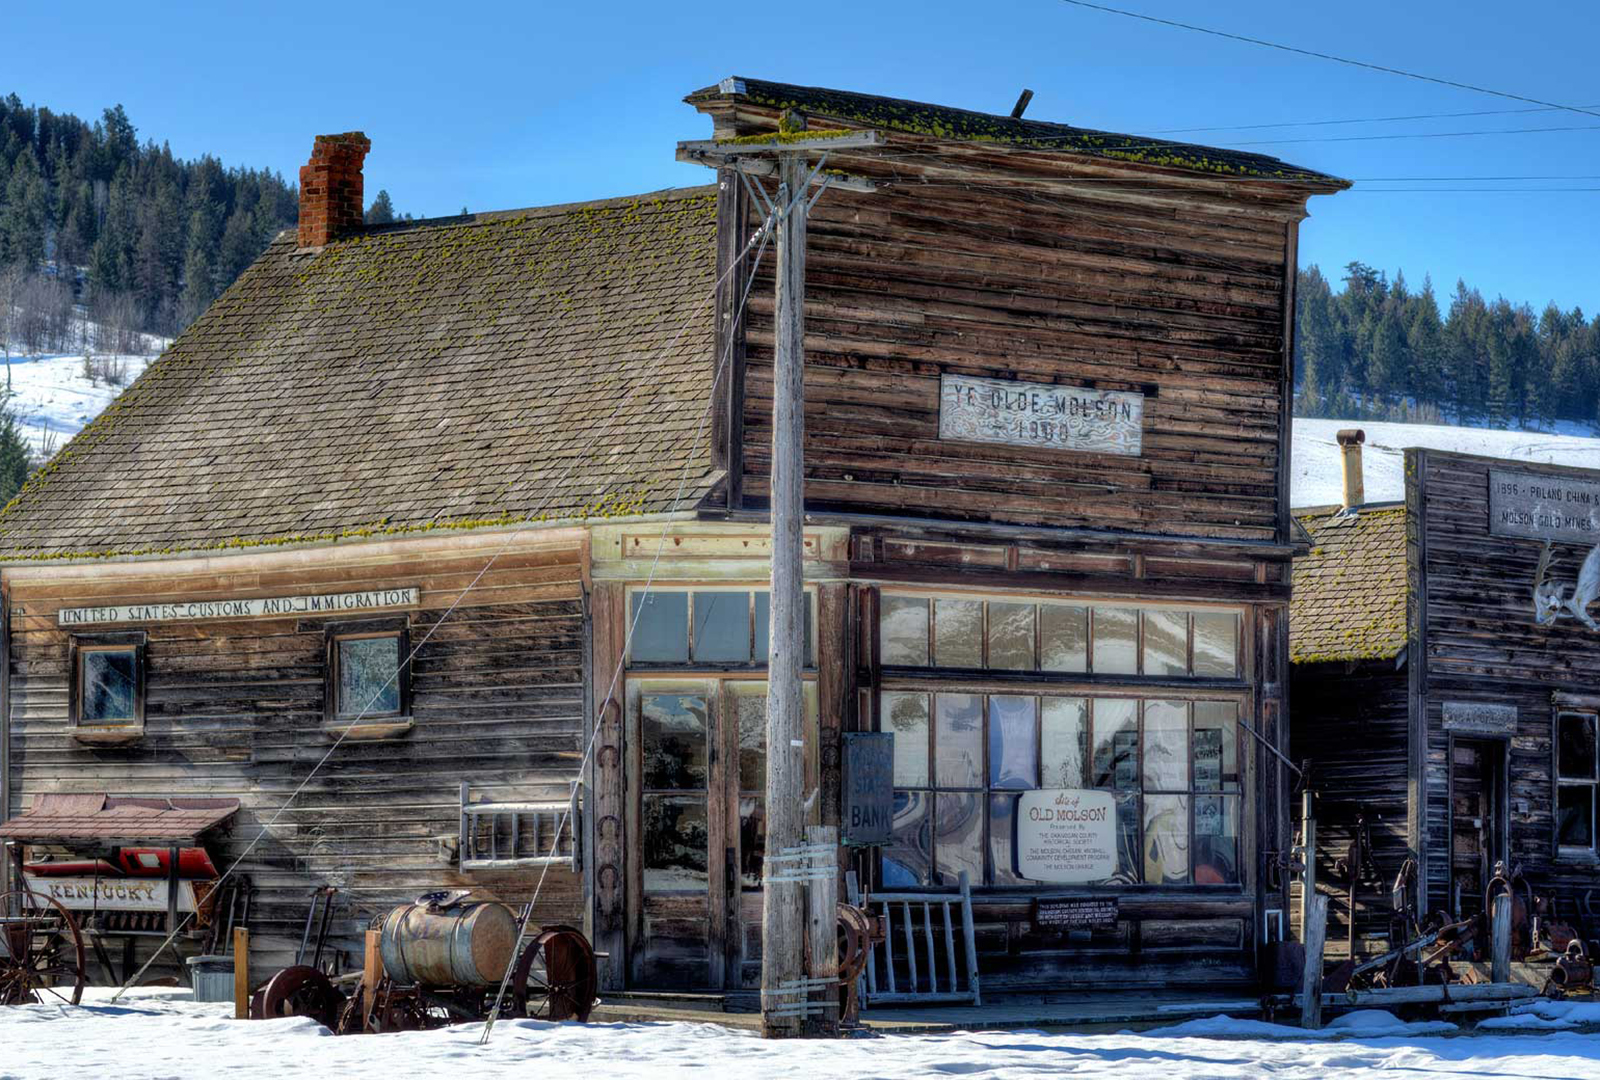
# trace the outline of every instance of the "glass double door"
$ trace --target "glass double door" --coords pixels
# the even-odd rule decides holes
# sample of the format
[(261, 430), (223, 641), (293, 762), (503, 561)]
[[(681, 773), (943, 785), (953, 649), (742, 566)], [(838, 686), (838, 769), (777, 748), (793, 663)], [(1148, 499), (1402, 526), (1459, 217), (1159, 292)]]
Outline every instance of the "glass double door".
[(633, 885), (635, 898), (629, 945), (631, 982), (634, 986), (667, 989), (740, 989), (760, 986), (761, 890), (766, 831), (766, 682), (745, 679), (707, 678), (629, 681), (630, 729), (638, 844)]

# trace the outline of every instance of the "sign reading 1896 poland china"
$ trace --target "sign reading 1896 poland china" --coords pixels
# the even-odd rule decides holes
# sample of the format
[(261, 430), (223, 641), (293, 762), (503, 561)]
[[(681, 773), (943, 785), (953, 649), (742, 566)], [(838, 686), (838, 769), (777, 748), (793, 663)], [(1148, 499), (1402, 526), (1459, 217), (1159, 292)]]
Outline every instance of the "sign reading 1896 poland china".
[(1134, 392), (1102, 391), (1058, 385), (945, 374), (941, 379), (940, 438), (1137, 456), (1141, 453), (1143, 395)]
[(1557, 475), (1491, 470), (1489, 483), (1491, 535), (1592, 544), (1600, 541), (1600, 482)]
[(408, 587), (345, 593), (259, 598), (212, 600), (63, 609), (58, 612), (58, 625), (65, 627), (107, 623), (185, 621), (313, 615), (413, 607), (419, 604), (419, 588)]
[(1016, 819), (1017, 838), (1016, 853), (1018, 875), (1028, 880), (1064, 884), (1084, 884), (1106, 880), (1117, 870), (1117, 824), (1113, 793), (1099, 790), (1056, 789), (1028, 791), (1020, 796)]

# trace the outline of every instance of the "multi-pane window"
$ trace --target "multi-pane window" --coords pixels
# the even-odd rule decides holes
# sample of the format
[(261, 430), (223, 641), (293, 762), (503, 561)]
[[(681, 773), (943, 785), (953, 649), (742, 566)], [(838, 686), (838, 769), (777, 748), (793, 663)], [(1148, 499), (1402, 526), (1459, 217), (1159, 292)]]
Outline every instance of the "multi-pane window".
[[(713, 589), (675, 590), (652, 589), (633, 593), (629, 610), (631, 630), (629, 657), (631, 664), (670, 665), (766, 665), (769, 656), (769, 591)], [(805, 600), (804, 634), (805, 666), (814, 666), (812, 601), (809, 592)]]
[(140, 646), (131, 644), (80, 644), (75, 647), (76, 718), (78, 725), (92, 727), (137, 727), (142, 721)]
[(883, 885), (953, 884), (964, 870), (973, 882), (1004, 886), (1030, 884), (1017, 873), (1016, 809), (1020, 792), (1033, 789), (1099, 789), (1114, 792), (1117, 809), (1118, 870), (1105, 883), (1224, 885), (1239, 883), (1238, 846), (1240, 803), (1238, 704), (1233, 700), (905, 691), (882, 692), (881, 727), (895, 734), (895, 811), (892, 841), (883, 851)]
[(903, 595), (885, 592), (881, 598), (880, 633), (881, 663), (888, 667), (918, 667), (1228, 679), (1240, 676), (1240, 616), (1236, 611), (1209, 609), (1143, 608), (1113, 604), (1099, 605)]
[(1557, 719), (1556, 773), (1557, 777), (1557, 840), (1559, 848), (1577, 852), (1593, 853), (1596, 848), (1596, 796), (1600, 773), (1597, 756), (1597, 717), (1595, 713), (1561, 712)]

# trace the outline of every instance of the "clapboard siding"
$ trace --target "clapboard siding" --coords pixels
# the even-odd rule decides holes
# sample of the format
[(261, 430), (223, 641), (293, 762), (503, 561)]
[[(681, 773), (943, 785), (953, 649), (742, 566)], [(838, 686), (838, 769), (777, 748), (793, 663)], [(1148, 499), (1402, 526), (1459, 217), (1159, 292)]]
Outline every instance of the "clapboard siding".
[[(1600, 472), (1533, 466), (1428, 450), (1408, 452), (1407, 468), (1424, 487), (1426, 633), (1425, 686), (1427, 805), (1426, 820), (1430, 897), (1434, 906), (1449, 904), (1448, 734), (1442, 727), (1442, 705), (1446, 701), (1482, 702), (1516, 706), (1518, 727), (1509, 747), (1509, 837), (1511, 862), (1520, 863), (1537, 889), (1557, 891), (1568, 915), (1577, 911), (1577, 898), (1600, 885), (1600, 868), (1555, 857), (1553, 753), (1554, 692), (1600, 695), (1600, 636), (1568, 618), (1541, 628), (1533, 618), (1532, 591), (1541, 545), (1535, 541), (1489, 535), (1488, 476), (1493, 468), (1580, 476), (1594, 483)], [(1570, 584), (1588, 548), (1573, 544), (1557, 544), (1552, 579)]]
[[(808, 501), (820, 507), (901, 515), (1256, 540), (1277, 538), (1287, 234), (1282, 213), (1240, 217), (1193, 199), (1180, 212), (1121, 199), (908, 185), (866, 196), (831, 190), (814, 208), (808, 228), (806, 320), (806, 468)], [(939, 377), (946, 372), (1146, 393), (1142, 455), (1135, 457), (939, 440)], [(744, 324), (743, 491), (754, 506), (764, 501), (770, 464), (773, 325), (772, 261), (759, 271)]]
[[(1329, 895), (1327, 955), (1342, 957), (1348, 954), (1349, 880), (1335, 865), (1346, 856), (1357, 832), (1357, 817), (1364, 814), (1381, 888), (1364, 881), (1358, 890), (1358, 937), (1387, 934), (1388, 888), (1411, 853), (1407, 835), (1408, 674), (1391, 660), (1297, 665), (1293, 672), (1294, 717), (1291, 734), (1292, 760), (1312, 763), (1312, 781), (1316, 794), (1317, 878), (1319, 890)], [(1294, 912), (1297, 916), (1301, 893), (1297, 886)], [(1297, 822), (1301, 819), (1298, 800), (1292, 811)]]
[[(585, 727), (583, 545), (572, 538), (551, 546), (527, 537), (506, 545), (432, 540), (341, 546), (316, 552), (206, 560), (202, 568), (175, 573), (157, 564), (122, 566), (122, 573), (81, 576), (19, 572), (10, 580), (13, 813), (42, 793), (107, 791), (122, 795), (239, 797), (245, 805), (221, 852), (255, 887), (250, 922), (258, 964), (270, 968), (291, 962), (314, 886), (336, 884), (345, 903), (333, 930), (340, 946), (357, 952), (361, 929), (379, 911), (433, 889), (476, 886), (518, 905), (528, 900), (538, 871), (465, 876), (454, 868), (438, 842), (457, 833), (458, 784), (465, 779), (486, 796), (522, 800), (563, 799), (578, 772)], [(317, 770), (335, 740), (324, 731), (324, 622), (360, 616), (147, 624), (147, 704), (145, 736), (128, 747), (86, 746), (73, 739), (68, 725), (67, 634), (55, 626), (58, 608), (122, 602), (284, 595), (419, 585), (421, 605), (411, 613), (413, 731), (390, 741), (343, 741)], [(582, 922), (581, 880), (566, 871), (549, 873), (534, 918), (541, 922)]]

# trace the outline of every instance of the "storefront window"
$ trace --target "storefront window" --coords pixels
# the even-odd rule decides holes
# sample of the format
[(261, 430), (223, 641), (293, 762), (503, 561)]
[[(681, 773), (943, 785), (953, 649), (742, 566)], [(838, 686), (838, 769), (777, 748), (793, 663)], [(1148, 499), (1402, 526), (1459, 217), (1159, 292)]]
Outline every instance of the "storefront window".
[(1557, 838), (1559, 847), (1572, 852), (1593, 853), (1596, 847), (1596, 788), (1600, 772), (1597, 768), (1597, 717), (1592, 713), (1563, 712), (1558, 715), (1557, 748)]
[(1116, 792), (1118, 855), (1116, 871), (1104, 884), (1238, 884), (1240, 790), (1238, 704), (1231, 700), (885, 691), (881, 703), (884, 729), (895, 732), (895, 815), (892, 841), (883, 854), (883, 886), (951, 885), (964, 870), (975, 884), (1029, 885), (1019, 874), (1015, 848), (1017, 795), (1026, 790), (1094, 788)]
[(1240, 614), (1212, 609), (1157, 608), (905, 595), (886, 592), (881, 595), (879, 626), (881, 663), (887, 667), (901, 667), (1189, 678), (1236, 679), (1240, 674)]
[[(767, 590), (696, 589), (692, 591), (651, 589), (631, 595), (629, 657), (632, 666), (649, 665), (691, 666), (704, 665), (737, 665), (766, 666), (769, 654), (770, 599)], [(804, 665), (814, 667), (814, 631), (812, 595), (805, 595), (804, 640)]]

